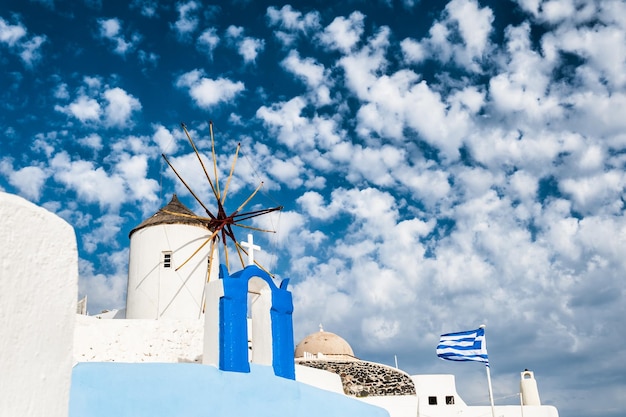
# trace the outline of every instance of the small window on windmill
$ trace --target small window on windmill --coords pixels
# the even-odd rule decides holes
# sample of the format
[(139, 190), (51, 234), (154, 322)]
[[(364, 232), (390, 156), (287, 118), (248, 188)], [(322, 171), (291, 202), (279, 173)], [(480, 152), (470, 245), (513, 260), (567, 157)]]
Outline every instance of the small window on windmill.
[(449, 405), (454, 405), (455, 401), (454, 400), (454, 396), (448, 396), (444, 397), (446, 398), (446, 404)]
[(166, 268), (171, 268), (171, 258), (172, 252), (163, 252), (163, 267)]
[(437, 405), (437, 397), (435, 396), (429, 396), (428, 399), (428, 404), (431, 405)]

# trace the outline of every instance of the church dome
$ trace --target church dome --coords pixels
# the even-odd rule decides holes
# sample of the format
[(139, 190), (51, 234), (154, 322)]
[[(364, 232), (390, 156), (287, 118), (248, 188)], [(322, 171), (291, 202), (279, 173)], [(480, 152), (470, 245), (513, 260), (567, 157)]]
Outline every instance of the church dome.
[(354, 359), (354, 353), (348, 342), (341, 337), (333, 333), (325, 331), (322, 328), (320, 331), (306, 336), (296, 347), (294, 355), (296, 359), (301, 358), (305, 358), (306, 354), (313, 355), (317, 355), (321, 353), (324, 357), (340, 359)]

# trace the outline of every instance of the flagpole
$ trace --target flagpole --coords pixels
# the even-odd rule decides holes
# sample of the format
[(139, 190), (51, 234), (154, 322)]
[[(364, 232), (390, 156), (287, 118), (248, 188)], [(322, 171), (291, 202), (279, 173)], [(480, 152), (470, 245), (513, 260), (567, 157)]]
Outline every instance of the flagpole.
[(494, 404), (492, 386), (490, 374), (490, 369), (488, 365), (487, 364), (486, 369), (487, 377), (489, 393), (489, 397), (491, 406), (492, 413), (492, 417), (496, 417), (495, 414), (495, 408)]
[[(492, 413), (492, 417), (496, 417), (495, 413), (495, 409), (493, 395), (492, 385), (491, 380), (489, 363), (487, 362), (485, 363), (486, 367), (486, 371), (488, 384), (489, 396)], [(479, 326), (479, 328), (483, 328), (487, 327), (483, 324), (483, 325)], [(484, 343), (486, 347), (486, 337), (485, 335), (485, 339)]]

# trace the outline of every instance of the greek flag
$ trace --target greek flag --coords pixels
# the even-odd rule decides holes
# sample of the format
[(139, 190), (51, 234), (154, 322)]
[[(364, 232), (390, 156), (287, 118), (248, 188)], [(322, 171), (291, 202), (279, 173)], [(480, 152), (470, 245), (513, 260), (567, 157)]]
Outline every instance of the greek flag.
[(489, 367), (488, 355), (486, 347), (485, 332), (484, 326), (475, 330), (454, 333), (450, 333), (441, 335), (439, 344), (436, 350), (437, 356), (445, 360), (462, 361), (474, 361), (483, 362)]

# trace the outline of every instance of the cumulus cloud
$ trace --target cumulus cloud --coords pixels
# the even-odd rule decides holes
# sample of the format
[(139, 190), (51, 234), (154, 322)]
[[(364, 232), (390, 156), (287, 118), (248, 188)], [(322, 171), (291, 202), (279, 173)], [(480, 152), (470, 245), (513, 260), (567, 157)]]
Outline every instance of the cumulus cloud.
[(331, 49), (340, 51), (344, 53), (350, 52), (360, 40), (362, 34), (364, 30), (364, 23), (365, 17), (361, 12), (355, 11), (348, 18), (342, 17), (336, 17), (324, 30), (319, 36), (320, 42), (325, 46)]
[(78, 143), (97, 152), (103, 149), (102, 137), (95, 133), (86, 136), (78, 139)]
[(139, 9), (141, 14), (146, 17), (151, 18), (157, 17), (158, 7), (158, 0), (133, 0), (128, 7)]
[(11, 47), (16, 45), (20, 39), (26, 36), (27, 31), (24, 26), (20, 25), (13, 25), (4, 20), (5, 19), (0, 18), (0, 41), (5, 44)]
[(267, 8), (266, 15), (270, 27), (278, 27), (274, 32), (274, 36), (281, 41), (284, 46), (291, 46), (301, 37), (318, 30), (321, 25), (319, 12), (315, 11), (311, 11), (305, 14), (296, 10), (290, 5), (284, 5), (281, 9), (271, 6)]
[(226, 37), (229, 42), (235, 46), (239, 55), (243, 58), (245, 63), (254, 63), (259, 55), (265, 48), (265, 40), (246, 36), (244, 36), (244, 28), (232, 25), (226, 29)]
[(345, 133), (334, 119), (326, 116), (315, 115), (311, 118), (305, 117), (303, 113), (308, 101), (299, 95), (286, 102), (276, 102), (270, 107), (262, 106), (257, 110), (256, 115), (276, 136), (278, 141), (290, 148), (302, 152), (302, 157), (311, 165), (323, 170), (327, 169), (332, 162), (320, 157), (320, 152), (324, 152), (327, 157), (345, 161), (344, 152), (351, 146), (344, 136)]
[(6, 158), (0, 160), (0, 172), (7, 177), (10, 184), (18, 190), (19, 194), (32, 201), (39, 201), (42, 194), (44, 185), (49, 176), (45, 169), (39, 166), (35, 165), (28, 166), (15, 170), (12, 161)]
[(301, 58), (296, 50), (292, 50), (286, 58), (281, 63), (283, 67), (305, 83), (313, 96), (313, 101), (318, 105), (326, 105), (331, 103), (330, 90), (328, 85), (329, 75), (324, 65), (316, 61), (312, 58)]
[(213, 79), (204, 77), (204, 74), (202, 70), (195, 69), (180, 76), (176, 81), (177, 88), (184, 88), (188, 89), (189, 94), (194, 101), (199, 107), (207, 109), (215, 106), (220, 103), (228, 103), (234, 101), (237, 96), (246, 89), (242, 81), (235, 82), (225, 78), (221, 78)]
[(130, 36), (130, 40), (127, 40), (123, 34), (122, 23), (118, 18), (110, 18), (108, 19), (98, 19), (99, 31), (99, 36), (103, 39), (109, 40), (114, 47), (112, 52), (123, 56), (135, 49), (141, 38), (140, 34), (134, 33)]
[(170, 154), (176, 154), (178, 148), (177, 144), (177, 140), (171, 132), (165, 127), (161, 125), (153, 125), (154, 130), (153, 139), (159, 147), (161, 153)]
[(128, 254), (127, 250), (123, 250), (109, 255), (108, 262), (111, 265), (117, 265), (116, 269), (109, 274), (101, 273), (96, 272), (93, 263), (83, 259), (79, 259), (79, 274), (81, 278), (79, 282), (78, 294), (80, 298), (88, 295), (88, 310), (89, 314), (97, 314), (105, 310), (124, 308), (125, 304), (127, 280), (127, 272), (125, 268), (127, 264)]
[(436, 22), (431, 26), (428, 37), (420, 41), (407, 38), (402, 41), (401, 46), (405, 60), (409, 63), (418, 63), (427, 58), (435, 59), (445, 64), (451, 62), (473, 72), (483, 72), (483, 60), (493, 48), (489, 40), (494, 19), (493, 11), (487, 7), (481, 8), (476, 0), (451, 0), (446, 6), (443, 14), (444, 18)]
[(403, 55), (404, 61), (410, 64), (418, 63), (423, 62), (427, 55), (426, 49), (421, 43), (409, 38), (405, 38), (400, 44)]
[(82, 95), (78, 97), (71, 103), (67, 106), (63, 107), (59, 106), (57, 108), (58, 111), (62, 111), (73, 116), (84, 123), (91, 121), (96, 121), (100, 119), (101, 112), (102, 110), (100, 105), (97, 100)]
[(103, 96), (108, 103), (104, 109), (105, 125), (123, 128), (129, 123), (133, 112), (141, 110), (141, 105), (138, 99), (129, 94), (124, 90), (118, 87), (115, 87), (104, 91)]
[(133, 113), (141, 110), (142, 106), (138, 99), (119, 87), (105, 87), (102, 91), (99, 80), (91, 79), (85, 80), (91, 91), (88, 92), (80, 88), (78, 97), (72, 102), (67, 105), (56, 105), (54, 110), (64, 113), (77, 119), (84, 124), (97, 125), (101, 124), (106, 127), (128, 128), (132, 123), (132, 119)]
[(75, 192), (79, 198), (88, 203), (96, 203), (102, 207), (109, 207), (113, 209), (118, 209), (124, 201), (124, 184), (123, 179), (117, 176), (111, 176), (101, 167), (95, 167), (93, 163), (88, 161), (78, 160), (73, 161), (67, 153), (62, 152), (54, 156), (50, 162), (50, 166), (54, 173), (55, 180), (64, 185), (69, 189)]
[(172, 28), (175, 32), (179, 39), (186, 39), (198, 28), (199, 20), (197, 13), (200, 6), (195, 0), (184, 2), (180, 2), (176, 3), (176, 9), (178, 13), (178, 18), (174, 24), (172, 24)]
[(6, 46), (10, 52), (17, 54), (25, 65), (30, 68), (41, 59), (41, 48), (47, 39), (45, 35), (40, 35), (28, 36), (27, 28), (20, 22), (13, 24), (0, 17), (0, 46)]
[(209, 28), (202, 32), (198, 38), (196, 42), (199, 49), (206, 52), (208, 56), (212, 59), (214, 49), (216, 48), (220, 41), (216, 28)]

